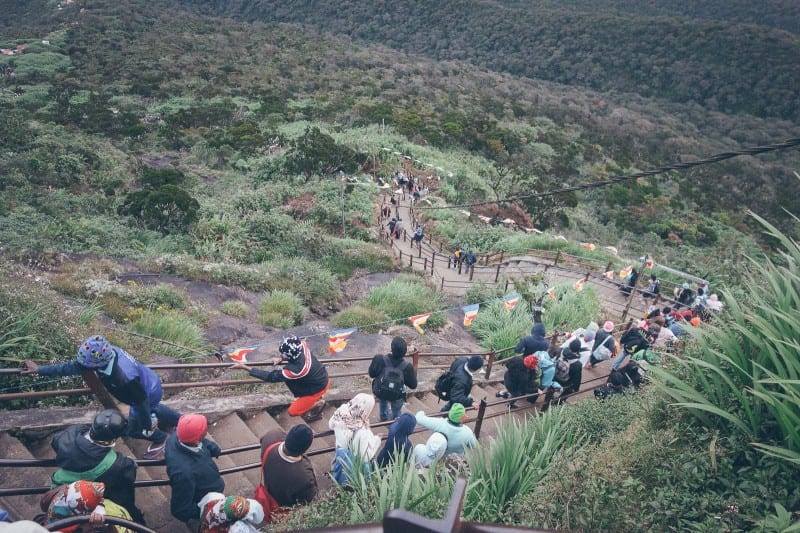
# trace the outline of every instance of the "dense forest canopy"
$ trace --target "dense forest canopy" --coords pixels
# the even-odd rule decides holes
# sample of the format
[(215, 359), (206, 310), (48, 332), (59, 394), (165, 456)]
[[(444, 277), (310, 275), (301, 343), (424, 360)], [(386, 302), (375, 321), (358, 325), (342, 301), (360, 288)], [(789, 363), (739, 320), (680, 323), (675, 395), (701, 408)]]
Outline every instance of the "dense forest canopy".
[(338, 1), (256, 2), (236, 0), (207, 2), (195, 0), (185, 3), (202, 8), (207, 12), (249, 20), (296, 22), (333, 34), (345, 34), (361, 41), (375, 43), (440, 60), (465, 60), (486, 69), (605, 91), (623, 91), (682, 103), (695, 102), (713, 110), (795, 120), (800, 116), (800, 72), (797, 68), (800, 44), (797, 36), (771, 27), (677, 16), (649, 16), (638, 11), (570, 9), (570, 5), (531, 3), (507, 6), (502, 3), (453, 0), (438, 2), (399, 1), (395, 2)]

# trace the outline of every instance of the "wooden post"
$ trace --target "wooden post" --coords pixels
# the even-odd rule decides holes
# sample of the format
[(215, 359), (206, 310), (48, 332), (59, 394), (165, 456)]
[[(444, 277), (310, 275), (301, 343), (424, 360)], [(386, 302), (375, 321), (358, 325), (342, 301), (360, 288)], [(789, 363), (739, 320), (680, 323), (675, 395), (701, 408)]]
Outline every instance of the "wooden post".
[(107, 390), (95, 372), (91, 370), (85, 370), (82, 374), (85, 382), (95, 396), (106, 409), (115, 409), (120, 410), (115, 399)]
[(504, 258), (504, 250), (501, 250), (500, 255), (499, 262), (502, 262)]
[(440, 285), (440, 290), (443, 291), (444, 287), (445, 279), (446, 278), (442, 277), (441, 286)]
[(488, 358), (487, 364), (486, 366), (485, 377), (487, 380), (489, 379), (494, 362), (495, 362), (496, 354), (495, 350), (493, 350), (489, 353)]
[(479, 438), (481, 428), (486, 409), (487, 405), (485, 396), (481, 401), (479, 405), (478, 414), (476, 419), (474, 432), (476, 439)]
[(504, 288), (504, 292), (508, 290), (509, 282), (509, 281), (510, 280), (506, 279)]
[(612, 264), (613, 263), (609, 262), (606, 267), (603, 273), (604, 274), (609, 271), (611, 270)]
[(423, 271), (427, 271), (427, 258), (428, 257), (424, 258), (424, 262)]
[(560, 249), (557, 253), (556, 257), (554, 260), (553, 266), (557, 266), (558, 263), (560, 259), (561, 253)]
[(413, 254), (409, 254), (409, 267), (413, 268)]
[(467, 267), (470, 268), (470, 275), (469, 280), (470, 282), (473, 281), (474, 271), (475, 264), (472, 265)]
[[(434, 274), (434, 271), (436, 251), (432, 252), (431, 263), (431, 276), (435, 275)], [(449, 261), (448, 263), (448, 270), (449, 268)]]
[[(421, 257), (421, 243), (422, 242), (418, 243), (418, 257), (422, 258)], [(412, 247), (413, 245), (413, 240), (412, 242)]]
[(414, 374), (417, 375), (417, 372), (419, 364), (419, 360), (420, 354), (418, 349), (415, 349), (415, 350), (412, 355), (412, 365), (414, 370)]
[(501, 265), (498, 263), (497, 265), (495, 278), (494, 282), (496, 283), (498, 282)]

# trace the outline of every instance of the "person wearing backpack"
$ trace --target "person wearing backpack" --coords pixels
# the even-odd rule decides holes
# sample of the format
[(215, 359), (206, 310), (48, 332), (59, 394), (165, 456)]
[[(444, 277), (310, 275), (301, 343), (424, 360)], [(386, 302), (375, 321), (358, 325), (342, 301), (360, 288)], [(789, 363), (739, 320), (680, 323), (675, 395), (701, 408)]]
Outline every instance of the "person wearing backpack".
[(482, 368), (484, 362), (482, 357), (478, 355), (474, 355), (468, 358), (466, 357), (458, 357), (454, 360), (449, 369), (450, 379), (450, 386), (448, 392), (448, 401), (440, 411), (447, 413), (454, 404), (460, 404), (465, 407), (471, 407), (475, 401), (470, 394), (473, 383), (473, 375)]
[(603, 361), (608, 360), (616, 356), (617, 347), (613, 337), (614, 325), (612, 321), (606, 321), (602, 329), (596, 333), (589, 360), (585, 366), (592, 368), (599, 363)]
[(514, 353), (520, 353), (524, 356), (530, 355), (540, 351), (547, 351), (550, 345), (549, 340), (545, 338), (546, 331), (543, 323), (537, 321), (531, 329), (531, 335), (526, 336), (521, 339), (514, 349)]
[(273, 429), (261, 437), (261, 454), (263, 458), (263, 473), (264, 485), (275, 500), (282, 507), (288, 507), (307, 504), (313, 500), (318, 491), (316, 475), (311, 461), (305, 454), (313, 442), (313, 432), (310, 427), (304, 424), (296, 424), (287, 433), (282, 429)]
[(463, 274), (469, 275), (471, 269), (474, 269), (474, 266), (477, 260), (472, 250), (469, 250), (464, 257), (464, 263), (466, 267)]
[(656, 298), (660, 293), (660, 281), (654, 273), (650, 277), (650, 281), (647, 288), (642, 294), (642, 296), (645, 301), (649, 298)]
[(395, 336), (391, 343), (391, 353), (386, 355), (376, 355), (369, 366), (368, 373), (373, 380), (372, 385), (372, 390), (378, 401), (379, 407), (379, 416), (381, 421), (393, 420), (398, 418), (405, 401), (407, 389), (415, 389), (418, 384), (416, 373), (411, 363), (404, 360), (407, 350), (407, 345), (403, 337)]
[(562, 396), (568, 394), (577, 393), (580, 389), (582, 378), (582, 365), (580, 361), (580, 353), (582, 344), (580, 339), (574, 339), (569, 346), (561, 351), (557, 365), (556, 372), (556, 380), (563, 386)]

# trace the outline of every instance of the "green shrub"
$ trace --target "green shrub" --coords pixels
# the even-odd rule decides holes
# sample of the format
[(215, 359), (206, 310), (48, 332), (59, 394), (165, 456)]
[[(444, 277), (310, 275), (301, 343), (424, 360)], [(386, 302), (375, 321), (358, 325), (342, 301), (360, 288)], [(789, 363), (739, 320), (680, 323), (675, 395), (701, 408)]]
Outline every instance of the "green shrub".
[(284, 290), (273, 290), (266, 294), (259, 305), (258, 312), (259, 322), (263, 325), (286, 329), (302, 323), (305, 310), (299, 297), (290, 291)]
[[(344, 329), (358, 326), (360, 331), (367, 333), (377, 333), (381, 328), (380, 323), (389, 321), (389, 317), (380, 311), (360, 304), (356, 304), (341, 311), (332, 317), (331, 321), (331, 325), (338, 329)], [(365, 327), (370, 324), (376, 324), (376, 325)]]
[[(497, 299), (480, 306), (478, 314), (470, 327), (470, 332), (480, 340), (481, 346), (487, 350), (499, 350), (515, 346), (522, 337), (529, 334), (533, 324), (531, 315), (524, 307), (518, 304), (511, 313), (505, 310), (502, 299)], [(511, 351), (499, 354), (498, 359), (502, 359), (514, 355)]]
[(481, 303), (503, 297), (503, 291), (497, 286), (493, 284), (488, 284), (481, 281), (469, 285), (465, 292), (464, 298), (465, 304), (470, 304)]
[(332, 273), (316, 263), (302, 258), (277, 259), (262, 266), (269, 274), (266, 280), (266, 288), (273, 290), (287, 290), (299, 296), (303, 302), (311, 306), (324, 308), (335, 305), (341, 296), (338, 282)]
[[(146, 310), (142, 312), (132, 314), (130, 327), (133, 332), (157, 339), (151, 343), (151, 353), (160, 354), (176, 357), (184, 357), (195, 354), (207, 348), (207, 342), (201, 328), (185, 315), (172, 311), (163, 312)], [(149, 359), (148, 354), (142, 353), (136, 356), (146, 361)], [(160, 343), (156, 340), (169, 341), (166, 343)]]
[(248, 316), (250, 312), (250, 308), (248, 304), (239, 300), (227, 300), (221, 304), (220, 311), (225, 314), (231, 316), (238, 318), (244, 318)]
[[(444, 304), (442, 295), (428, 287), (420, 277), (412, 274), (402, 274), (384, 285), (373, 288), (367, 298), (360, 303), (365, 306), (380, 311), (393, 320), (406, 321), (411, 316), (441, 310)], [(436, 329), (444, 326), (445, 318), (442, 313), (434, 313), (428, 320), (425, 327)]]

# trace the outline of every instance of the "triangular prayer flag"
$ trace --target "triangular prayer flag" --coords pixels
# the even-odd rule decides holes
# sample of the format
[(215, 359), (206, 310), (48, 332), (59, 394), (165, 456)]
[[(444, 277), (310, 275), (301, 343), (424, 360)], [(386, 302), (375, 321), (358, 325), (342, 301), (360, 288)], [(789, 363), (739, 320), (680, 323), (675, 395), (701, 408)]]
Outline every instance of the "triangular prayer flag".
[(651, 269), (654, 267), (654, 263), (653, 259), (649, 258), (648, 257), (645, 263), (646, 268)]
[(410, 317), (408, 318), (414, 327), (420, 334), (424, 334), (424, 330), (420, 327), (425, 324), (427, 320), (431, 315), (432, 313), (423, 314)]
[(612, 270), (608, 271), (603, 274), (607, 279), (612, 280), (614, 279), (614, 272), (615, 271)]
[(228, 358), (238, 363), (247, 363), (247, 354), (257, 349), (257, 346), (250, 346), (236, 349), (228, 352), (226, 354)]
[(516, 306), (520, 298), (520, 294), (515, 293), (505, 297), (504, 302), (504, 307), (506, 311), (510, 313)]
[(348, 337), (358, 329), (354, 327), (346, 330), (339, 330), (329, 333), (329, 352), (332, 354), (339, 353), (345, 349)]
[(464, 314), (463, 325), (468, 328), (477, 315), (479, 308), (479, 304), (475, 304), (462, 307)]
[(596, 245), (592, 243), (582, 243), (581, 246), (585, 249), (591, 250), (595, 250), (596, 249)]
[(608, 250), (614, 255), (618, 255), (618, 249), (612, 246), (607, 246), (604, 248)]
[(550, 287), (546, 292), (547, 295), (551, 298), (553, 302), (556, 302), (557, 300), (554, 294), (554, 288)]
[(624, 278), (631, 274), (633, 267), (632, 265), (627, 267), (620, 270), (619, 274), (621, 278)]
[(577, 291), (581, 291), (583, 288), (584, 284), (586, 280), (582, 278), (578, 280), (573, 284), (573, 288)]

